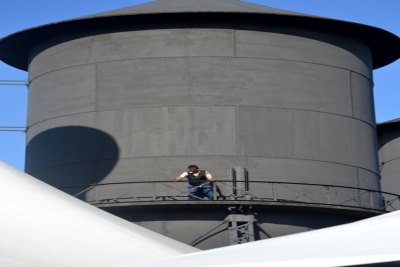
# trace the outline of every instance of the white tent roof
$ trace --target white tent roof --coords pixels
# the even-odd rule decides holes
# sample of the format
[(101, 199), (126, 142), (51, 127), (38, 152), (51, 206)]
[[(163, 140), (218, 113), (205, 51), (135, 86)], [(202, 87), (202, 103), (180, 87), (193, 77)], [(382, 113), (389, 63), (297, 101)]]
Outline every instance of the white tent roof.
[(193, 252), (198, 250), (182, 243), (173, 240), (133, 224), (85, 203), (54, 188), (0, 161), (0, 266), (9, 267), (77, 267), (82, 266), (86, 267), (119, 266), (141, 262), (145, 260), (163, 258)]
[(400, 261), (400, 211), (394, 212), (353, 223), (282, 237), (205, 251), (200, 251), (130, 223), (91, 206), (49, 186), (28, 175), (0, 162), (0, 196), (1, 200), (0, 211), (0, 266), (15, 267), (52, 267), (81, 266), (100, 267), (105, 266), (109, 267), (210, 266), (228, 267), (239, 266), (266, 266), (270, 267), (287, 266), (306, 267), (344, 266), (374, 263)]

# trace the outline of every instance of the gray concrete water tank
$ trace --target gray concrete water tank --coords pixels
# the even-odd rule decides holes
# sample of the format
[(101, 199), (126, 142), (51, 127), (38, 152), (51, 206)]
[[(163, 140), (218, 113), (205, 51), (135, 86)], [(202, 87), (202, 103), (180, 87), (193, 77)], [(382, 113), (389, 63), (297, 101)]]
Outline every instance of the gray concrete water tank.
[(378, 124), (377, 126), (379, 150), (379, 157), (382, 185), (382, 190), (388, 192), (396, 194), (400, 194), (400, 119), (393, 120)]
[[(27, 141), (26, 171), (44, 181), (123, 217), (161, 233), (202, 248), (216, 247), (229, 244), (227, 221), (233, 209), (242, 214), (255, 216), (257, 227), (255, 239), (265, 238), (343, 223), (378, 213), (383, 209), (379, 193), (380, 187), (372, 87), (372, 70), (389, 64), (400, 57), (398, 37), (386, 31), (368, 26), (291, 12), (230, 0), (161, 0), (141, 5), (46, 25), (16, 33), (0, 40), (0, 58), (12, 66), (29, 71), (29, 111)], [(249, 197), (245, 199), (188, 202), (163, 200), (163, 196), (176, 194), (182, 196), (183, 184), (161, 183), (173, 178), (194, 163), (211, 172), (217, 180), (225, 180), (227, 170), (238, 165), (249, 171)], [(151, 201), (138, 201), (153, 195)], [(220, 183), (221, 191), (225, 190), (225, 183)], [(144, 182), (131, 185), (125, 182)]]

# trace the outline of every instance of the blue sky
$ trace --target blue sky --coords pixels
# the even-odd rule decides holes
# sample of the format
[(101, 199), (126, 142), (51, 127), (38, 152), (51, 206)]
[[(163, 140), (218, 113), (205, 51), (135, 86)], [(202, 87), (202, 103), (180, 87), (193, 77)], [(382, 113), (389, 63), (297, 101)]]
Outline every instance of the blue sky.
[[(24, 29), (44, 24), (133, 5), (148, 2), (148, 0), (46, 0), (9, 0), (2, 2), (0, 12), (0, 38)], [(400, 36), (400, 0), (247, 0), (247, 2), (283, 9), (333, 18), (365, 24), (383, 29)], [(392, 64), (374, 71), (374, 89), (375, 105), (377, 122), (382, 122), (400, 117), (400, 59)], [(6, 86), (0, 85), (0, 126), (25, 126), (26, 122), (28, 89), (23, 86)], [(21, 132), (10, 132), (0, 131), (0, 159), (20, 169), (24, 169), (25, 134)], [(27, 80), (27, 73), (18, 70), (0, 62), (0, 80)]]

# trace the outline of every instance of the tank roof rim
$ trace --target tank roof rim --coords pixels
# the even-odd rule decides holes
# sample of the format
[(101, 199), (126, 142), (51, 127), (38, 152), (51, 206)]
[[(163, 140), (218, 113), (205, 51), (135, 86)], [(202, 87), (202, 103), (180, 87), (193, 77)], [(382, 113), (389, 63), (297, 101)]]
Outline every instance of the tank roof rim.
[(400, 129), (400, 118), (397, 118), (387, 121), (375, 124), (377, 125), (377, 129), (379, 130), (383, 128), (390, 127), (399, 127)]
[[(15, 32), (0, 39), (0, 60), (16, 68), (27, 71), (28, 63), (27, 57), (24, 63), (17, 59), (22, 54), (26, 56), (28, 50), (32, 48), (32, 44), (28, 42), (30, 36), (40, 33), (45, 34), (50, 32), (51, 28), (58, 27), (72, 26), (79, 23), (92, 24), (100, 23), (105, 20), (110, 22), (114, 20), (126, 18), (142, 18), (150, 16), (165, 17), (184, 15), (202, 15), (219, 14), (241, 16), (257, 15), (279, 21), (283, 18), (290, 18), (292, 22), (303, 22), (305, 27), (308, 22), (317, 20), (323, 23), (317, 23), (317, 26), (313, 25), (312, 29), (322, 29), (340, 25), (350, 27), (352, 29), (345, 28), (340, 32), (347, 33), (356, 33), (356, 29), (362, 32), (369, 32), (367, 38), (362, 38), (362, 33), (357, 36), (369, 45), (371, 48), (374, 60), (373, 69), (379, 68), (389, 64), (400, 58), (400, 50), (394, 48), (400, 46), (400, 37), (386, 30), (372, 26), (364, 24), (322, 17), (304, 15), (282, 14), (256, 12), (226, 11), (195, 11), (190, 12), (186, 11), (182, 12), (175, 12), (144, 13), (134, 14), (108, 15), (92, 17), (83, 17), (54, 22), (36, 26)], [(9, 57), (5, 56), (7, 48), (16, 49), (25, 49), (24, 53), (17, 53), (20, 55)], [(383, 52), (377, 47), (377, 43), (391, 44), (391, 47)], [(387, 55), (389, 50), (392, 54), (381, 60), (382, 55)], [(17, 47), (21, 45), (19, 38), (22, 43), (22, 47)], [(383, 42), (381, 38), (387, 39)], [(112, 26), (119, 26), (117, 24)], [(263, 24), (261, 21), (259, 24)]]

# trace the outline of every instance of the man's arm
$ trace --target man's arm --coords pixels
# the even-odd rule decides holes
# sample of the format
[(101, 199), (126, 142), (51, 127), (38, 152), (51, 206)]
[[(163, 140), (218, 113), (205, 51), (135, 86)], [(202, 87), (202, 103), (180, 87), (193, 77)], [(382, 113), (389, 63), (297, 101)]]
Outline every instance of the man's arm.
[(213, 176), (207, 171), (205, 171), (205, 175), (208, 181), (214, 181)]
[(185, 178), (187, 178), (185, 177), (189, 174), (186, 172), (184, 172), (180, 175), (175, 177), (174, 180), (177, 181), (181, 180)]

